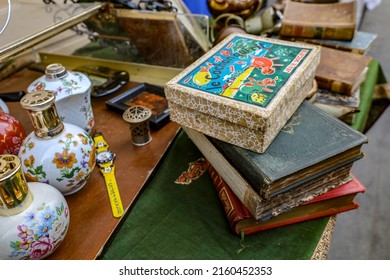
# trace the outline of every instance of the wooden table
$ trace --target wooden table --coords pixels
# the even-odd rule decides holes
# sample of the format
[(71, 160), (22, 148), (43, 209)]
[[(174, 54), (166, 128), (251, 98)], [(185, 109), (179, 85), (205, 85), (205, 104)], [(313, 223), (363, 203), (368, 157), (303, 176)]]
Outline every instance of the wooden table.
[[(159, 130), (152, 132), (152, 140), (149, 144), (139, 147), (132, 144), (129, 126), (122, 118), (121, 114), (112, 111), (106, 107), (105, 101), (115, 96), (110, 95), (106, 97), (93, 98), (92, 103), (95, 120), (94, 130), (102, 132), (112, 151), (118, 154), (115, 161), (116, 171), (116, 177), (124, 208), (127, 213), (143, 188), (153, 174), (154, 170), (177, 134), (180, 128), (176, 123), (170, 122)], [(70, 210), (70, 227), (64, 240), (60, 247), (47, 259), (78, 260), (96, 259), (104, 245), (119, 224), (121, 220), (113, 217), (103, 177), (96, 165), (85, 187), (76, 193), (66, 197)], [(30, 83), (43, 74), (25, 69), (9, 78), (0, 82), (0, 91), (25, 90)], [(19, 102), (7, 102), (11, 114), (21, 122), (27, 133), (32, 132), (32, 126), (26, 111), (22, 108)], [(130, 83), (115, 94), (119, 94), (136, 84)]]

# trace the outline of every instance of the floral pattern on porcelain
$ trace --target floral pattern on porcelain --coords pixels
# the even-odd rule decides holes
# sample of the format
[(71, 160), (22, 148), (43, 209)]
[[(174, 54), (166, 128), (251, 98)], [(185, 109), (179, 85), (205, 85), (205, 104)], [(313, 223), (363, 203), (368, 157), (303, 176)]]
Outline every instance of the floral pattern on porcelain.
[[(62, 120), (65, 122), (71, 123), (80, 127), (89, 132), (90, 132), (94, 124), (94, 118), (91, 101), (90, 92), (92, 83), (86, 75), (82, 73), (72, 71), (68, 71), (68, 75), (63, 78), (60, 78), (53, 81), (47, 81), (43, 75), (28, 86), (28, 92), (32, 92), (40, 90), (48, 90), (53, 91), (56, 97), (56, 104), (57, 110)], [(80, 95), (80, 97), (76, 98), (74, 97)]]
[(85, 128), (84, 129), (88, 132), (90, 132), (92, 127), (94, 126), (94, 117), (93, 112), (92, 105), (90, 101), (90, 97), (91, 96), (87, 95), (85, 96), (84, 97), (84, 106), (81, 107), (81, 110), (84, 114), (86, 121), (87, 119), (87, 124)]
[[(84, 186), (92, 171), (95, 165), (95, 150), (91, 136), (85, 132), (81, 133), (77, 133), (66, 131), (61, 136), (46, 140), (40, 140), (32, 133), (28, 135), (23, 144), (20, 151), (20, 157), (22, 160), (22, 167), (27, 181), (32, 182), (44, 182), (57, 188), (62, 194), (66, 195), (71, 194), (79, 190)], [(37, 143), (37, 141), (46, 141), (43, 143)], [(70, 124), (66, 124), (67, 128), (70, 125)]]
[[(82, 88), (80, 85), (83, 81), (84, 76), (79, 73), (75, 72), (73, 72), (74, 76), (78, 81), (72, 78), (71, 79), (67, 79), (65, 78), (59, 79), (60, 82), (57, 88), (50, 89), (54, 91), (57, 98), (59, 100), (67, 95), (72, 95), (74, 91)], [(42, 80), (38, 80), (29, 87), (33, 87), (35, 91), (40, 90), (46, 90), (48, 85), (47, 82), (41, 81)], [(65, 95), (62, 94), (64, 93)]]
[(15, 215), (5, 216), (0, 216), (0, 259), (43, 259), (47, 257), (57, 249), (65, 238), (69, 227), (70, 217), (70, 211), (67, 202), (62, 194), (56, 189), (49, 185), (38, 182), (27, 183), (32, 200), (23, 211)]
[(18, 236), (18, 240), (12, 241), (9, 243), (12, 250), (11, 258), (42, 259), (50, 252), (55, 250), (61, 243), (68, 229), (68, 224), (63, 221), (64, 219), (69, 219), (69, 209), (62, 203), (54, 209), (49, 205), (43, 203), (33, 212), (27, 212), (24, 216), (25, 222), (21, 224), (17, 225)]
[(17, 120), (12, 116), (4, 112), (0, 111), (0, 154), (10, 154), (17, 155), (24, 139), (26, 136), (25, 130), (18, 120)]

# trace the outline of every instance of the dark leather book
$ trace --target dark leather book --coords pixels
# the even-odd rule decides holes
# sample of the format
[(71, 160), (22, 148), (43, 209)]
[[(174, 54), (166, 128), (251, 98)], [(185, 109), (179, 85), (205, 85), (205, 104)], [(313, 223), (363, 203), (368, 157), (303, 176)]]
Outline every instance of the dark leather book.
[(325, 47), (321, 47), (321, 56), (320, 63), (316, 69), (315, 78), (319, 88), (327, 89), (333, 92), (346, 95), (350, 95), (354, 93), (366, 79), (369, 64), (372, 59), (372, 57)]
[(301, 205), (283, 213), (264, 222), (259, 222), (253, 217), (251, 213), (246, 207), (238, 198), (211, 164), (208, 169), (211, 178), (225, 212), (230, 229), (237, 235), (244, 234), (251, 234), (279, 227), (285, 226), (318, 218), (337, 214), (355, 209), (360, 205), (354, 199), (358, 193), (364, 193), (366, 189), (364, 185), (354, 176), (351, 180), (329, 191), (306, 202)]
[(311, 182), (327, 173), (338, 169), (343, 166), (350, 165), (362, 157), (361, 146), (368, 141), (367, 137), (336, 118), (331, 116), (308, 101), (304, 101), (263, 154), (257, 153), (213, 138), (209, 139), (263, 198), (268, 199), (307, 183)]
[(356, 29), (356, 1), (329, 3), (302, 3), (294, 1), (287, 1), (283, 14), (283, 17), (281, 27), (279, 34), (286, 37), (298, 37), (324, 39), (343, 40), (352, 40)]

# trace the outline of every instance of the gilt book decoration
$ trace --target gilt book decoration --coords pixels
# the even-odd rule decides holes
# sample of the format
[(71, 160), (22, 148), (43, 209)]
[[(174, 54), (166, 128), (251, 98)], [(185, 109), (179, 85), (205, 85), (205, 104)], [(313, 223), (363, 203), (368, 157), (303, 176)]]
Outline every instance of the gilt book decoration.
[(173, 121), (224, 141), (258, 152), (263, 153), (283, 126), (295, 111), (311, 90), (315, 71), (320, 59), (320, 47), (302, 43), (290, 42), (250, 35), (232, 34), (166, 84), (165, 92), (170, 110), (170, 116)]
[(331, 215), (337, 214), (355, 209), (357, 209), (359, 205), (354, 199), (358, 193), (364, 193), (366, 189), (364, 185), (354, 176), (352, 180), (306, 202), (301, 205), (264, 222), (259, 222), (254, 218), (250, 212), (245, 206), (237, 197), (223, 179), (211, 165), (208, 170), (219, 198), (227, 216), (227, 220), (232, 231), (238, 235), (242, 233), (247, 234), (251, 234), (266, 230), (293, 224)]
[(368, 141), (367, 137), (336, 118), (332, 116), (305, 100), (275, 139), (265, 153), (261, 154), (212, 138), (212, 141), (250, 183), (262, 197), (268, 199), (308, 182), (320, 176), (325, 172), (338, 169), (340, 166), (352, 163), (362, 157), (361, 146)]
[(294, 1), (287, 1), (283, 14), (283, 18), (279, 35), (287, 37), (297, 37), (322, 39), (345, 40), (352, 40), (354, 37), (356, 26), (356, 1), (329, 3), (325, 4), (321, 3), (302, 3)]

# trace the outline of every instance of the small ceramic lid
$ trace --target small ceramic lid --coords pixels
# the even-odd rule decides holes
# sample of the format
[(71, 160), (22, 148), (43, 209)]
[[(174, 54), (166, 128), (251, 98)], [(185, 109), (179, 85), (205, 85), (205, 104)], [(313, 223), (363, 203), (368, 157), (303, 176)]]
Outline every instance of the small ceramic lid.
[(45, 76), (47, 80), (54, 80), (56, 79), (65, 77), (68, 74), (65, 67), (61, 64), (57, 63), (54, 63), (47, 66), (45, 70)]

